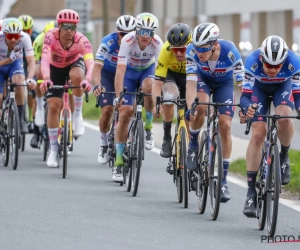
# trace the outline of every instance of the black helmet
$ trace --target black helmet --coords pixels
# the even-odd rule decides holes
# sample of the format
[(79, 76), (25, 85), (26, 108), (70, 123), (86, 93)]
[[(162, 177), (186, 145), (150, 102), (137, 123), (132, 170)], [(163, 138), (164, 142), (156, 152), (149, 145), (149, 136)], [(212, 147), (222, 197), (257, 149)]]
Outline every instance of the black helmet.
[(171, 46), (178, 46), (186, 44), (191, 42), (192, 34), (192, 32), (190, 28), (187, 24), (182, 23), (178, 23), (171, 26), (167, 34), (167, 39)]

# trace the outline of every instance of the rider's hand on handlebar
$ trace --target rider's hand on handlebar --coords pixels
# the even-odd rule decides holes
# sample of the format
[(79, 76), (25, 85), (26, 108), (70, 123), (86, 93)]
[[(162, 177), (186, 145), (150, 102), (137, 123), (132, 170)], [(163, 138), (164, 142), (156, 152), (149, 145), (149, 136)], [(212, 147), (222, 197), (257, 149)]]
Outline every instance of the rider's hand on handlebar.
[(191, 111), (190, 109), (186, 111), (185, 116), (186, 120), (190, 121), (194, 121), (196, 118), (198, 111), (195, 110), (194, 114), (192, 116)]
[(42, 94), (46, 93), (48, 90), (49, 87), (50, 89), (53, 85), (53, 82), (50, 80), (44, 80), (40, 85), (40, 89)]
[(93, 92), (94, 96), (98, 96), (103, 92), (105, 92), (105, 88), (100, 85), (96, 85), (95, 87), (94, 85)]
[(154, 117), (156, 118), (160, 118), (162, 114), (162, 108), (161, 105), (159, 110), (158, 114), (155, 106), (152, 112)]
[(248, 117), (246, 118), (251, 118), (252, 119), (253, 118), (256, 111), (257, 110), (253, 109), (257, 107), (257, 104), (255, 103), (251, 105), (250, 105), (247, 110), (246, 116)]
[(242, 124), (246, 123), (246, 117), (241, 110), (240, 110), (238, 114), (239, 114), (240, 122)]
[(88, 80), (84, 80), (80, 83), (80, 87), (81, 87), (83, 91), (85, 91), (89, 92), (90, 91), (92, 87), (89, 82)]
[(118, 103), (119, 99), (119, 97), (118, 97), (116, 98), (115, 98), (113, 102), (113, 106), (117, 108), (117, 109), (120, 108), (125, 101), (125, 100), (123, 97), (120, 103)]
[(28, 84), (28, 89), (31, 90), (35, 89), (36, 87), (36, 81), (33, 79), (27, 79), (26, 82), (27, 86)]

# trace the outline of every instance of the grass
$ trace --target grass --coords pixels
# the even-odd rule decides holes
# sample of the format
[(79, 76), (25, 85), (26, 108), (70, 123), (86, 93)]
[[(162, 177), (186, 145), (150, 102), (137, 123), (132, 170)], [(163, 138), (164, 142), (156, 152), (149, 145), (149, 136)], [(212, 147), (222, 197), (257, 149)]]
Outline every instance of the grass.
[[(82, 109), (83, 114), (83, 118), (90, 120), (98, 120), (101, 114), (101, 109), (100, 107), (98, 108), (95, 107), (96, 102), (96, 98), (91, 94), (89, 96), (89, 101), (87, 104), (84, 100), (83, 105), (83, 111)], [(159, 123), (163, 121), (163, 119), (161, 118), (155, 118), (154, 117), (153, 122)], [(146, 113), (144, 109), (143, 110), (143, 118), (144, 122), (146, 118)], [(176, 122), (176, 119), (173, 119), (173, 123)]]
[[(284, 186), (283, 185), (284, 189), (289, 191), (292, 193), (296, 194), (300, 194), (300, 151), (298, 150), (290, 150), (289, 153), (291, 165), (291, 179), (290, 183)], [(246, 167), (246, 162), (244, 158), (239, 158), (231, 163), (230, 166), (230, 172), (235, 173), (242, 174), (240, 175), (246, 176), (247, 172)]]

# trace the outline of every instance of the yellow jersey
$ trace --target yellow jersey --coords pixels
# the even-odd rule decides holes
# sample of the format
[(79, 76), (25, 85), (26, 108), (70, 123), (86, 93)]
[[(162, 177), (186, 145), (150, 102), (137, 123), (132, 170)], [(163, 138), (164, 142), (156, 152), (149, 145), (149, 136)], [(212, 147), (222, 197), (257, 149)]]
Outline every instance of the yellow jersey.
[(164, 81), (167, 75), (168, 70), (178, 73), (186, 74), (186, 59), (182, 62), (178, 62), (173, 52), (171, 51), (169, 42), (167, 40), (163, 45), (159, 55), (158, 62), (155, 73), (155, 76), (157, 80)]

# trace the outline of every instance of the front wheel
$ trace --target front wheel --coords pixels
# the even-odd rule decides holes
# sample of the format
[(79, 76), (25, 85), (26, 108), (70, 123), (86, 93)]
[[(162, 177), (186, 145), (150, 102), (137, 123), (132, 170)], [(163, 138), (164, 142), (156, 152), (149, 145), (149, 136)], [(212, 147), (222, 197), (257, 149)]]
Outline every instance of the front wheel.
[(10, 147), (11, 161), (12, 169), (15, 170), (17, 169), (18, 163), (18, 159), (20, 136), (20, 128), (19, 117), (16, 103), (14, 102), (13, 102), (10, 109), (9, 124), (9, 129)]
[(268, 165), (266, 185), (267, 203), (267, 227), (269, 236), (272, 237), (274, 236), (276, 229), (277, 220), (278, 212), (279, 198), (281, 182), (280, 179), (281, 179), (280, 164), (278, 145), (274, 144), (270, 146), (269, 156), (271, 159), (271, 163)]
[(209, 194), (210, 210), (211, 218), (212, 220), (216, 220), (218, 216), (220, 205), (221, 188), (222, 182), (223, 169), (222, 148), (220, 136), (218, 133), (213, 135), (212, 140), (211, 146), (210, 150), (212, 155), (211, 158), (212, 158), (210, 163), (209, 170)]
[(188, 206), (188, 202), (189, 184), (189, 180), (188, 176), (187, 167), (185, 163), (186, 162), (187, 150), (187, 143), (188, 145), (186, 129), (185, 128), (181, 128), (180, 135), (180, 167), (181, 171), (182, 179), (183, 198), (184, 208), (187, 208)]
[(63, 135), (63, 154), (63, 178), (65, 178), (67, 174), (67, 167), (68, 149), (68, 139), (69, 135), (68, 126), (68, 116), (69, 114), (67, 109), (65, 109), (63, 114), (64, 118)]

